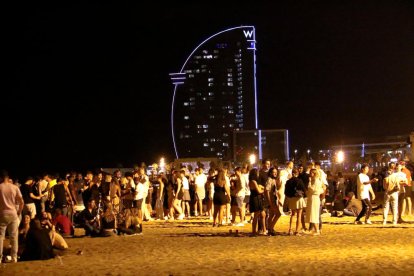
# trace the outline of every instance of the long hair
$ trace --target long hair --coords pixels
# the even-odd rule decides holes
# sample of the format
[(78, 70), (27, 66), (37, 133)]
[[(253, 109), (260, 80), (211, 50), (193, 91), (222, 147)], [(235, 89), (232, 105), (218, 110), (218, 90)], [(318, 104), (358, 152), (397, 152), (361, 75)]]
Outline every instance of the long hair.
[(217, 185), (221, 187), (224, 187), (226, 183), (225, 173), (223, 169), (221, 169), (218, 171), (217, 180)]
[(256, 181), (257, 183), (258, 179), (258, 170), (255, 168), (254, 168), (250, 170), (249, 175), (249, 181)]

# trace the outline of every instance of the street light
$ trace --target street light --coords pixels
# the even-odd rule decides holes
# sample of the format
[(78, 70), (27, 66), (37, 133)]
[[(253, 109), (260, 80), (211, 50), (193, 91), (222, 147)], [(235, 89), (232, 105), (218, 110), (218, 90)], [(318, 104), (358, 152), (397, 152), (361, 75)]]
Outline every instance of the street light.
[(312, 159), (310, 157), (310, 149), (307, 150), (308, 159)]
[(164, 171), (165, 165), (165, 160), (163, 156), (160, 160), (159, 164), (160, 170), (160, 171)]
[(343, 163), (344, 161), (345, 155), (344, 157), (344, 152), (342, 151), (338, 151), (337, 154), (336, 158), (338, 163)]
[(256, 155), (255, 154), (251, 154), (249, 157), (249, 159), (250, 165), (254, 165), (256, 162)]
[(294, 151), (294, 160), (296, 163), (297, 155), (298, 150), (296, 148)]

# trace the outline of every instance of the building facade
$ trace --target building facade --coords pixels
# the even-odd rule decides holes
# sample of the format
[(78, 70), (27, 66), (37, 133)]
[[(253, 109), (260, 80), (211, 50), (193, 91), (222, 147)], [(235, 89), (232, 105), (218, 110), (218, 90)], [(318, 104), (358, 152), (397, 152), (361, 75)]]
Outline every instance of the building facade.
[(177, 158), (212, 157), (227, 160), (233, 158), (233, 131), (257, 128), (256, 58), (255, 54), (256, 50), (255, 30), (254, 26), (241, 26), (224, 30), (209, 37), (197, 46), (188, 57), (179, 72), (170, 74), (174, 89), (171, 116), (171, 125), (174, 147)]

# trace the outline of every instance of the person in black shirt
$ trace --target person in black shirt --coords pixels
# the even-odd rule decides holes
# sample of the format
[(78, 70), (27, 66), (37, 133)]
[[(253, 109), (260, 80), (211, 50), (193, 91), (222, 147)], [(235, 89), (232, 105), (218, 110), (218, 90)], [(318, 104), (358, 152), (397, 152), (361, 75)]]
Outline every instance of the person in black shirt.
[(58, 208), (62, 210), (62, 214), (66, 216), (67, 216), (68, 212), (68, 198), (70, 202), (70, 204), (73, 204), (73, 200), (70, 192), (67, 186), (65, 186), (65, 182), (68, 181), (62, 178), (59, 178), (56, 185), (55, 184), (51, 190), (52, 192), (52, 198), (54, 202), (54, 206), (53, 204), (54, 209)]
[(20, 188), (23, 199), (25, 206), (25, 211), (30, 214), (31, 219), (32, 219), (36, 216), (37, 210), (36, 212), (36, 207), (34, 201), (35, 200), (40, 200), (41, 197), (39, 196), (34, 195), (33, 188), (33, 184), (34, 182), (32, 177), (28, 177), (25, 183)]
[(85, 233), (86, 235), (97, 236), (100, 234), (100, 217), (98, 213), (98, 211), (96, 207), (96, 203), (94, 199), (90, 199), (87, 204), (87, 207), (79, 214), (80, 218), (81, 226), (85, 229)]

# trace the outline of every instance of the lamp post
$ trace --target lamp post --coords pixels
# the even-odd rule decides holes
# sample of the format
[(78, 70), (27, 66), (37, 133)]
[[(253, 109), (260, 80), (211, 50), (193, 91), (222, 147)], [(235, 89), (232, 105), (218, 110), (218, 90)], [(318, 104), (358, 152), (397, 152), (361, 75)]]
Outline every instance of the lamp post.
[(294, 151), (294, 162), (297, 163), (297, 154), (298, 150), (296, 148)]
[(310, 153), (310, 149), (308, 149), (307, 152), (308, 160), (311, 160)]

